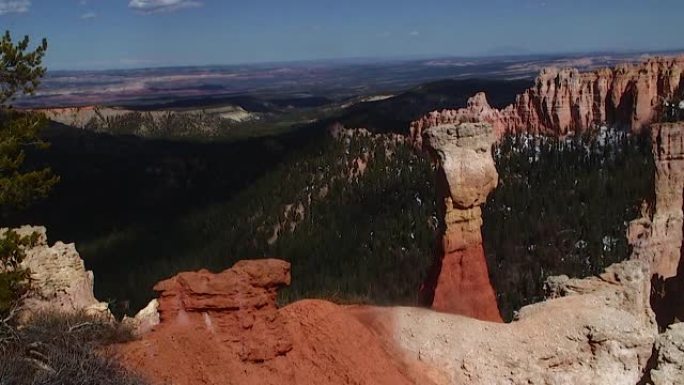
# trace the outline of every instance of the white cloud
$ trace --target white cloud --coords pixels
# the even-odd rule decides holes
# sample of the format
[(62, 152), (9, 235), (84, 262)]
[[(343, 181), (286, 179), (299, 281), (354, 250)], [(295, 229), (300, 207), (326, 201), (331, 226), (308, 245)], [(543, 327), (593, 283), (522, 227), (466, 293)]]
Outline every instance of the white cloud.
[(145, 13), (152, 13), (177, 10), (183, 8), (187, 8), (198, 7), (202, 5), (202, 2), (194, 0), (131, 0), (129, 3), (129, 8)]
[(95, 12), (91, 11), (82, 14), (80, 18), (84, 20), (88, 19), (92, 19), (97, 17), (97, 15)]
[(418, 31), (412, 31), (408, 34), (411, 36), (419, 36), (420, 34), (420, 32)]
[(12, 13), (23, 13), (28, 11), (31, 4), (31, 0), (0, 0), (0, 15)]

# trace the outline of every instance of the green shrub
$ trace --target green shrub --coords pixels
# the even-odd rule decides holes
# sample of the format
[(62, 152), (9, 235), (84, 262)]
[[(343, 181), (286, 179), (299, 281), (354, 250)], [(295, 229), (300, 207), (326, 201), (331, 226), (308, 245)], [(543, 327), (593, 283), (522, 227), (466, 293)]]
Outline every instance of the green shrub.
[(45, 197), (58, 180), (49, 168), (37, 169), (28, 169), (26, 162), (26, 150), (30, 148), (43, 148), (48, 145), (40, 139), (39, 133), (48, 120), (40, 114), (13, 110), (10, 103), (18, 96), (33, 94), (46, 70), (41, 64), (47, 48), (47, 43), (44, 39), (33, 51), (28, 49), (30, 41), (28, 36), (18, 42), (14, 42), (8, 30), (0, 39), (0, 218), (6, 216), (8, 212), (23, 208), (41, 198)]
[(675, 122), (684, 120), (684, 90), (678, 95), (676, 95), (670, 100), (663, 101), (663, 102), (660, 108), (660, 121), (665, 122)]
[[(26, 150), (32, 148), (43, 148), (48, 145), (39, 138), (39, 131), (47, 122), (46, 118), (39, 114), (13, 110), (10, 104), (17, 96), (33, 94), (46, 70), (42, 65), (42, 60), (48, 44), (44, 39), (34, 50), (29, 50), (30, 41), (28, 35), (18, 42), (14, 42), (8, 30), (0, 39), (0, 220), (5, 219), (9, 213), (22, 209), (46, 196), (58, 180), (49, 168), (37, 169), (28, 166), (26, 162)], [(0, 318), (10, 311), (28, 288), (29, 272), (20, 267), (24, 254), (24, 247), (30, 247), (35, 241), (37, 235), (21, 236), (11, 230), (0, 235)]]
[(20, 266), (25, 256), (25, 249), (34, 245), (37, 240), (38, 234), (34, 233), (29, 235), (21, 236), (16, 231), (8, 230), (0, 234), (0, 318), (4, 318), (17, 304), (20, 298), (29, 290), (30, 284), (29, 278), (31, 273)]

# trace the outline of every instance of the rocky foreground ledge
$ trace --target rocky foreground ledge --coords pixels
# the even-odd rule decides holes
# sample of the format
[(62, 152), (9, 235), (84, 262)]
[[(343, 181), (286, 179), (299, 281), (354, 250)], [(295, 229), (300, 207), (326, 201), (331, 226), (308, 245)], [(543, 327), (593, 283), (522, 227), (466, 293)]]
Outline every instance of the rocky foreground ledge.
[[(267, 259), (241, 262), (221, 273), (202, 271), (181, 273), (156, 285), (159, 297), (136, 318), (125, 321), (139, 328), (139, 340), (119, 346), (118, 355), (125, 365), (139, 372), (155, 384), (425, 384), (679, 384), (684, 380), (684, 333), (681, 324), (674, 324), (660, 336), (649, 302), (651, 273), (645, 261), (633, 260), (611, 266), (599, 277), (573, 279), (562, 276), (548, 279), (548, 300), (521, 309), (516, 320), (509, 324), (495, 323), (418, 308), (355, 306), (342, 306), (319, 300), (300, 301), (282, 308), (276, 306), (277, 291), (290, 283), (290, 264), (284, 261)], [(42, 228), (43, 237), (35, 249), (27, 253), (38, 289), (27, 305), (64, 312), (86, 309), (102, 311), (102, 304), (92, 296), (92, 274), (86, 271), (73, 246), (59, 243), (49, 247)]]
[(277, 288), (290, 282), (289, 263), (277, 260), (241, 261), (230, 269), (218, 274), (206, 272), (184, 273), (159, 284), (161, 324), (141, 339), (120, 348), (121, 358), (132, 368), (139, 371), (156, 383), (198, 384), (498, 384), (637, 384), (647, 372), (654, 346), (662, 347), (663, 373), (669, 373), (666, 379), (656, 376), (658, 385), (675, 383), (672, 376), (684, 374), (673, 369), (667, 358), (681, 354), (681, 342), (670, 342), (681, 334), (668, 333), (666, 340), (658, 341), (658, 330), (649, 304), (650, 272), (642, 261), (629, 261), (611, 266), (602, 276), (585, 279), (558, 277), (549, 280), (549, 300), (521, 309), (518, 319), (510, 324), (493, 323), (416, 308), (341, 306), (325, 301), (303, 301), (278, 309), (275, 304)]

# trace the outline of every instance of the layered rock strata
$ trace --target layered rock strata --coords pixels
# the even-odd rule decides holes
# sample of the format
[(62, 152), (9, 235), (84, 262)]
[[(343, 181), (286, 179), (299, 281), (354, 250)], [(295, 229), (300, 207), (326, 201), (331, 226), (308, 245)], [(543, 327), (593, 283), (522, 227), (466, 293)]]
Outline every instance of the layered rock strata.
[[(26, 255), (20, 266), (24, 269), (29, 269), (31, 282), (29, 295), (22, 301), (18, 317), (20, 321), (27, 320), (33, 313), (46, 311), (65, 312), (73, 312), (84, 311), (89, 314), (110, 317), (107, 303), (101, 302), (96, 299), (93, 292), (94, 280), (92, 271), (87, 271), (83, 261), (76, 249), (74, 244), (65, 244), (57, 241), (53, 246), (48, 245), (46, 228), (42, 227), (24, 226), (15, 230), (21, 236), (36, 234), (36, 241), (34, 246), (25, 250)], [(0, 232), (8, 230), (3, 228)]]
[(286, 262), (274, 260), (266, 260), (259, 263), (247, 261), (238, 262), (233, 268), (217, 274), (205, 270), (183, 273), (155, 285), (154, 290), (159, 293), (159, 312), (161, 322), (171, 322), (205, 324), (212, 333), (233, 343), (226, 344), (244, 361), (262, 362), (284, 354), (292, 349), (292, 339), (285, 331), (283, 318), (278, 315), (276, 304), (277, 288), (290, 284), (290, 266)]
[(542, 70), (531, 88), (518, 96), (513, 104), (501, 110), (492, 109), (486, 101), (484, 94), (478, 94), (469, 101), (467, 108), (452, 110), (435, 111), (412, 123), (410, 129), (413, 140), (420, 145), (423, 130), (438, 125), (465, 122), (488, 122), (494, 127), (497, 137), (508, 131), (560, 135), (590, 129), (599, 123), (639, 131), (653, 121), (663, 100), (671, 98), (683, 85), (684, 56), (671, 58), (653, 58), (641, 64), (624, 64), (611, 69), (606, 68), (587, 73), (581, 73), (575, 69), (564, 69), (550, 68)]
[(435, 274), (426, 285), (427, 296), (431, 298), (432, 308), (439, 311), (454, 313), (491, 321), (501, 321), (494, 290), (491, 284), (483, 248), (481, 231), (482, 221), (481, 205), (485, 203), (488, 196), (498, 185), (498, 176), (491, 153), (491, 148), (495, 139), (490, 125), (480, 123), (474, 124), (464, 123), (459, 125), (447, 124), (429, 128), (424, 134), (424, 141), (427, 149), (437, 163), (437, 180), (438, 202), (443, 216), (441, 254), (436, 262)]

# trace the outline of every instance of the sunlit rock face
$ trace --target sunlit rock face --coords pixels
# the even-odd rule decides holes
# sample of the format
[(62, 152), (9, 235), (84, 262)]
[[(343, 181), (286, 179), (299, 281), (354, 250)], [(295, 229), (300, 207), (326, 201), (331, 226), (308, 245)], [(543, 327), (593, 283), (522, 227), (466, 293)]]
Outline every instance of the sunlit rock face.
[(631, 222), (628, 234), (628, 239), (633, 248), (632, 258), (643, 260), (651, 266), (652, 272), (655, 276), (665, 279), (676, 276), (680, 260), (682, 242), (684, 173), (684, 122), (655, 124), (651, 126), (651, 137), (655, 166), (655, 206), (651, 217), (646, 216)]
[(652, 144), (656, 167), (655, 190), (655, 209), (654, 213), (651, 240), (655, 252), (653, 256), (653, 273), (668, 279), (676, 275), (680, 260), (682, 241), (684, 173), (684, 122), (672, 123), (656, 124), (652, 126)]
[(655, 124), (651, 126), (652, 146), (656, 168), (655, 183), (655, 205), (652, 216), (646, 215), (631, 222), (628, 233), (628, 239), (633, 249), (631, 258), (644, 261), (650, 266), (653, 277), (653, 290), (651, 303), (661, 327), (665, 328), (677, 319), (684, 319), (684, 268), (682, 261), (684, 186), (684, 122)]
[[(45, 227), (24, 226), (15, 230), (19, 235), (24, 236), (34, 235), (36, 240), (35, 244), (24, 251), (26, 255), (20, 267), (30, 271), (30, 290), (27, 296), (22, 300), (17, 317), (20, 322), (29, 320), (33, 314), (41, 312), (57, 312), (70, 313), (82, 311), (92, 315), (102, 316), (107, 318), (111, 317), (107, 303), (98, 301), (93, 294), (94, 280), (92, 271), (87, 271), (84, 264), (74, 244), (66, 244), (62, 242), (57, 242), (50, 246), (47, 237), (47, 231)], [(0, 229), (0, 234), (8, 230)]]
[(451, 124), (440, 125), (426, 129), (423, 140), (425, 147), (437, 163), (437, 180), (438, 200), (444, 217), (441, 251), (436, 262), (436, 273), (426, 285), (433, 309), (491, 321), (501, 321), (494, 290), (491, 284), (482, 243), (481, 227), (482, 223), (481, 206), (498, 184), (498, 176), (491, 153), (491, 148), (495, 139), (491, 125), (479, 123), (465, 123), (457, 125)]
[(217, 274), (204, 270), (196, 272), (185, 272), (155, 285), (154, 290), (159, 293), (159, 311), (161, 323), (185, 322), (205, 325), (214, 333), (228, 339), (244, 334), (248, 335), (232, 345), (242, 360), (253, 362), (261, 362), (272, 359), (287, 352), (292, 349), (292, 342), (284, 326), (284, 319), (279, 315), (276, 305), (277, 289), (290, 283), (290, 264), (281, 260), (268, 259), (259, 261), (240, 261), (231, 268)]
[(684, 323), (678, 323), (669, 327), (667, 331), (659, 336), (655, 345), (655, 349), (657, 360), (657, 364), (650, 374), (653, 385), (676, 385), (684, 382)]
[(653, 58), (639, 65), (621, 65), (611, 69), (607, 68), (583, 74), (575, 69), (548, 68), (541, 71), (533, 86), (517, 97), (515, 102), (502, 110), (493, 109), (488, 105), (485, 94), (474, 95), (465, 108), (432, 112), (412, 123), (410, 128), (412, 140), (419, 146), (422, 139), (422, 132), (428, 128), (441, 124), (456, 124), (462, 122), (486, 122), (492, 125), (498, 138), (508, 131), (561, 135), (591, 129), (596, 125), (603, 124), (639, 132), (653, 122), (663, 101), (671, 98), (683, 85), (684, 56), (672, 58)]
[(649, 305), (650, 277), (648, 266), (640, 261), (627, 261), (610, 267), (598, 277), (574, 279), (563, 276), (550, 278), (548, 282), (549, 293), (546, 301), (522, 308), (516, 320), (509, 324), (492, 323), (415, 308), (390, 308), (377, 311), (386, 313), (383, 318), (392, 321), (394, 343), (409, 359), (413, 358), (437, 369), (443, 374), (441, 384), (554, 384), (630, 385), (637, 384), (646, 372), (658, 331)]

